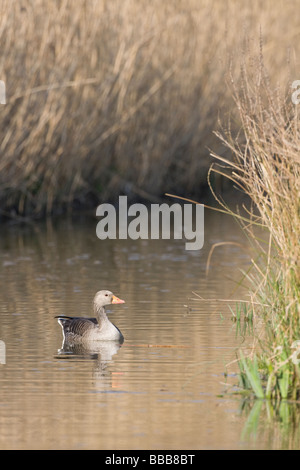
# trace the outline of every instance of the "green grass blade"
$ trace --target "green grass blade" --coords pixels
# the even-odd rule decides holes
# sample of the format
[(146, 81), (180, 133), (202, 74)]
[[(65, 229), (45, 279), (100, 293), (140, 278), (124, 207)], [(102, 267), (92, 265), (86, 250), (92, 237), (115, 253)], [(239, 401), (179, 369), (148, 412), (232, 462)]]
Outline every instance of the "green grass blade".
[(248, 380), (257, 398), (264, 398), (265, 396), (261, 383), (261, 381), (258, 370), (256, 357), (253, 361), (253, 362), (248, 365), (246, 360), (242, 352), (240, 352), (241, 361)]

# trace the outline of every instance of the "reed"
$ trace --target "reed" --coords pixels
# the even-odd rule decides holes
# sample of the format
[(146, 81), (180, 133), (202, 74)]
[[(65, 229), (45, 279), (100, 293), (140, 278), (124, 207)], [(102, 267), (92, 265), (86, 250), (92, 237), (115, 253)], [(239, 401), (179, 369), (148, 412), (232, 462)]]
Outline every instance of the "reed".
[(256, 37), (261, 27), (266, 47), (266, 60), (271, 63), (277, 79), (284, 77), (288, 80), (286, 69), (286, 51), (290, 46), (291, 56), (297, 54), (299, 11), (297, 0), (286, 0), (283, 10), (280, 3), (255, 0), (250, 4), (233, 0), (212, 3), (208, 0), (177, 0), (166, 2), (139, 0), (34, 0), (0, 0), (0, 79), (6, 83), (6, 104), (0, 107), (0, 201), (1, 213), (8, 216), (21, 215), (36, 217), (73, 207), (82, 207), (113, 199), (120, 194), (149, 196), (175, 190), (181, 194), (198, 194), (205, 183), (210, 160), (208, 147), (220, 153), (222, 149), (212, 132), (218, 128), (219, 112), (231, 110), (232, 100), (224, 80), (225, 72), (232, 57), (236, 59), (231, 71), (237, 79), (240, 74), (239, 61), (241, 45), (247, 37)]
[(248, 220), (229, 210), (214, 191), (215, 196), (224, 209), (238, 220), (256, 250), (256, 256), (252, 260), (252, 267), (244, 276), (250, 289), (250, 300), (248, 304), (247, 314), (252, 313), (255, 332), (252, 350), (246, 358), (242, 353), (239, 360), (242, 387), (251, 389), (258, 398), (300, 398), (300, 347), (300, 245), (299, 241), (300, 225), (300, 125), (297, 106), (291, 102), (291, 90), (288, 94), (285, 86), (272, 86), (263, 58), (262, 48), (260, 53), (252, 59), (253, 68), (248, 65), (249, 57), (245, 57), (241, 67), (242, 73), (238, 82), (231, 77), (231, 83), (241, 125), (241, 131), (235, 134), (231, 128), (216, 134), (232, 153), (231, 161), (214, 153), (221, 166), (215, 165), (210, 171), (225, 174), (236, 187), (247, 194), (252, 202), (252, 206), (248, 211)]

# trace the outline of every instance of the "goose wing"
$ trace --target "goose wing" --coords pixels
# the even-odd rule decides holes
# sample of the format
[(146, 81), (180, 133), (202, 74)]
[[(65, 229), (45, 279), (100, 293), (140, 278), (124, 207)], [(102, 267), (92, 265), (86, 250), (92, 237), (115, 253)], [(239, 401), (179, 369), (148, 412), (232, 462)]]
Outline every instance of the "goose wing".
[(88, 331), (97, 327), (98, 323), (96, 318), (69, 317), (67, 316), (56, 316), (57, 319), (63, 330), (65, 335), (71, 334), (77, 336), (82, 336)]

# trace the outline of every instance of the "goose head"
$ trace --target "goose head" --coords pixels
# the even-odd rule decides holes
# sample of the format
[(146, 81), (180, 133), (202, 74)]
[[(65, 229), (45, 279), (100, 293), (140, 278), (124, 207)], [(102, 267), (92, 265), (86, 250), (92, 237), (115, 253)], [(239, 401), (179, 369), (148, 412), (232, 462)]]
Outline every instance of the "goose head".
[(107, 305), (114, 304), (120, 304), (125, 303), (125, 301), (115, 296), (111, 291), (106, 290), (102, 290), (97, 292), (94, 298), (94, 305), (97, 310)]

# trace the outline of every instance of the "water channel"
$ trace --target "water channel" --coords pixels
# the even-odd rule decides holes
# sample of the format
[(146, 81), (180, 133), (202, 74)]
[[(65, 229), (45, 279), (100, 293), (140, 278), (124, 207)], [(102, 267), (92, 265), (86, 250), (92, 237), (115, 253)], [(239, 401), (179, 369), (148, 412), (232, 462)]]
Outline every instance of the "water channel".
[[(238, 288), (241, 272), (250, 266), (250, 257), (245, 237), (230, 217), (214, 213), (205, 213), (205, 244), (201, 251), (186, 251), (183, 240), (99, 240), (96, 236), (96, 219), (92, 217), (65, 218), (21, 226), (12, 224), (1, 225), (0, 242), (0, 338), (2, 347), (0, 369), (0, 449), (244, 449), (299, 448), (298, 405), (282, 404), (275, 410), (269, 403), (252, 401), (236, 393), (238, 383), (236, 357), (238, 351), (248, 340), (237, 334), (227, 303), (216, 300), (243, 297), (248, 293)], [(127, 302), (108, 309), (111, 321), (119, 327), (125, 338), (124, 345), (102, 344), (83, 350), (65, 351), (62, 347), (62, 331), (54, 317), (61, 314), (91, 316), (93, 295), (100, 289), (109, 289)], [(211, 259), (209, 272), (206, 276), (206, 262), (211, 245), (225, 241), (237, 243), (217, 247)], [(199, 293), (205, 300), (201, 301), (192, 292)]]

